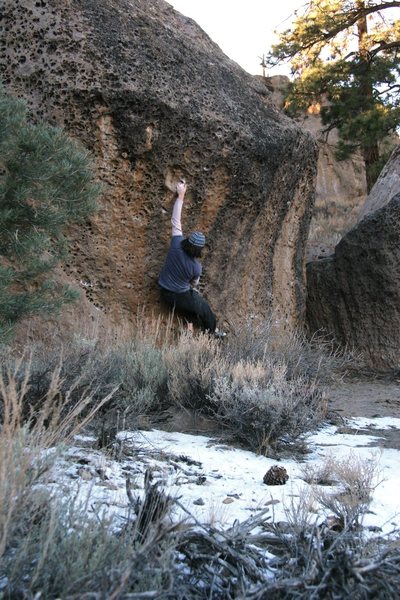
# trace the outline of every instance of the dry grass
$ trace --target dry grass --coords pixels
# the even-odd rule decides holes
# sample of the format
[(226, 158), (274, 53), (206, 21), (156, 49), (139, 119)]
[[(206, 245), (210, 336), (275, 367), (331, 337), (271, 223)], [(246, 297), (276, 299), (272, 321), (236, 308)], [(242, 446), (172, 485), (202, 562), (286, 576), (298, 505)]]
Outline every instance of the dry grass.
[(110, 402), (100, 410), (94, 423), (101, 447), (111, 446), (118, 428), (135, 428), (140, 421), (173, 406), (192, 409), (200, 415), (214, 418), (226, 433), (249, 448), (264, 453), (275, 451), (278, 443), (287, 446), (298, 442), (304, 433), (318, 424), (324, 416), (326, 405), (320, 383), (334, 377), (347, 361), (324, 341), (314, 339), (310, 342), (300, 334), (282, 336), (276, 334), (272, 319), (256, 325), (254, 322), (235, 328), (235, 333), (221, 343), (204, 334), (191, 335), (185, 331), (180, 333), (173, 330), (171, 321), (165, 329), (159, 319), (147, 320), (143, 314), (138, 319), (135, 337), (107, 344), (104, 337), (80, 335), (63, 350), (61, 363), (58, 353), (43, 344), (37, 344), (31, 364), (22, 361), (18, 373), (20, 384), (25, 372), (29, 371), (27, 398), (29, 406), (39, 409), (52, 385), (52, 373), (58, 372), (59, 389), (64, 398), (68, 394), (72, 402), (80, 402), (82, 392), (89, 389), (93, 406), (104, 395), (113, 393)]
[(165, 494), (150, 489), (136, 505), (136, 516), (132, 511), (127, 515), (124, 525), (118, 525), (102, 513), (88, 516), (89, 498), (82, 504), (73, 499), (64, 502), (54, 498), (46, 501), (42, 499), (28, 507), (9, 548), (2, 561), (2, 574), (7, 583), (2, 598), (64, 598), (70, 600), (80, 600), (84, 598), (148, 598), (169, 596), (168, 592), (172, 585), (173, 577), (172, 553), (176, 543), (177, 525), (167, 525), (164, 520), (170, 510)]
[(340, 460), (329, 457), (321, 469), (321, 473), (315, 472), (314, 476), (317, 481), (327, 477), (328, 471), (332, 480), (336, 483), (336, 487), (332, 492), (316, 487), (314, 491), (315, 498), (328, 516), (333, 515), (343, 528), (358, 526), (370, 503), (373, 491), (381, 482), (377, 466), (377, 457), (372, 457), (368, 460), (362, 459), (351, 452), (346, 458)]
[(223, 353), (229, 360), (233, 364), (244, 360), (253, 363), (266, 361), (286, 365), (288, 377), (300, 376), (315, 380), (320, 384), (330, 383), (337, 380), (355, 361), (355, 357), (346, 350), (338, 349), (331, 339), (325, 336), (314, 334), (310, 340), (301, 330), (284, 334), (276, 330), (273, 315), (269, 319), (261, 320), (253, 320), (233, 327), (234, 334), (229, 336), (223, 347)]
[(164, 355), (168, 372), (168, 389), (171, 402), (187, 408), (198, 410), (207, 414), (209, 407), (207, 399), (212, 392), (215, 381), (220, 375), (228, 369), (228, 364), (222, 353), (221, 345), (207, 335), (202, 333), (194, 337), (185, 332), (179, 339), (175, 345), (166, 349)]
[[(29, 407), (31, 369), (19, 360), (12, 369), (4, 369), (0, 377), (0, 573), (0, 598), (60, 597), (78, 600), (94, 593), (103, 598), (119, 598), (124, 589), (138, 594), (143, 590), (169, 588), (170, 553), (174, 543), (174, 527), (165, 528), (162, 521), (166, 513), (159, 510), (162, 493), (147, 494), (136, 504), (138, 518), (129, 516), (125, 526), (117, 535), (110, 519), (101, 514), (88, 515), (89, 498), (81, 504), (70, 495), (64, 501), (48, 491), (48, 476), (53, 477), (52, 467), (66, 443), (91, 421), (95, 415), (111, 398), (112, 392), (93, 402), (93, 388), (84, 389), (79, 400), (74, 395), (80, 386), (78, 380), (67, 390), (61, 377), (62, 365), (50, 374), (47, 391), (41, 401)], [(157, 505), (151, 504), (155, 498)]]
[[(86, 506), (70, 501), (58, 503), (41, 485), (55, 457), (54, 448), (64, 443), (102, 410), (119, 411), (136, 397), (138, 410), (157, 410), (158, 403), (189, 402), (200, 411), (212, 412), (233, 436), (262, 451), (279, 439), (292, 442), (322, 416), (324, 404), (317, 382), (321, 361), (300, 337), (285, 343), (251, 331), (245, 331), (245, 344), (240, 348), (240, 331), (234, 345), (220, 344), (207, 337), (182, 335), (165, 344), (156, 325), (150, 336), (148, 326), (138, 337), (118, 346), (101, 348), (87, 339), (80, 340), (51, 371), (44, 349), (39, 361), (18, 361), (13, 368), (7, 354), (0, 383), (1, 407), (0, 454), (0, 531), (1, 591), (4, 598), (106, 598), (206, 600), (210, 598), (262, 600), (267, 597), (285, 598), (394, 597), (399, 585), (400, 547), (366, 543), (358, 526), (376, 482), (374, 461), (328, 461), (321, 471), (309, 469), (305, 475), (318, 491), (289, 506), (286, 531), (276, 529), (264, 512), (221, 532), (217, 521), (224, 516), (216, 513), (212, 528), (170, 526), (169, 512), (174, 502), (149, 482), (143, 500), (133, 498), (125, 527), (117, 527), (101, 513), (89, 519)], [(317, 503), (340, 520), (341, 531), (316, 526), (313, 510)], [(332, 473), (336, 488), (329, 495), (319, 487)], [(388, 576), (384, 583), (379, 583), (377, 568)], [(152, 398), (149, 406), (141, 394), (146, 389)], [(325, 357), (326, 365), (336, 364), (337, 358)]]
[(336, 475), (338, 463), (333, 455), (328, 455), (321, 464), (321, 461), (315, 465), (311, 462), (304, 464), (301, 469), (302, 477), (303, 480), (310, 485), (327, 486), (337, 485), (339, 481)]
[(48, 386), (39, 408), (27, 406), (27, 400), (30, 392), (29, 383), (30, 374), (29, 363), (21, 375), (21, 361), (18, 361), (13, 370), (8, 369), (0, 375), (0, 520), (0, 558), (4, 552), (9, 539), (23, 514), (32, 501), (33, 486), (42, 479), (52, 463), (55, 454), (45, 451), (69, 440), (83, 427), (91, 421), (98, 410), (110, 399), (112, 392), (106, 395), (93, 406), (93, 394), (91, 390), (82, 391), (79, 401), (70, 401), (78, 381), (65, 391), (61, 391), (62, 383), (60, 376), (61, 365), (51, 373)]

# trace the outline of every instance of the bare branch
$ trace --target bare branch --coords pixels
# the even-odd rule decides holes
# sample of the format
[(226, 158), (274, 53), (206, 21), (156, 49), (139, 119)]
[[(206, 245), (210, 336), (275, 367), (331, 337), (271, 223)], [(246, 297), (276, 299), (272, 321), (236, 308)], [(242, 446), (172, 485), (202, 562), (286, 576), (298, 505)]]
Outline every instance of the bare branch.
[(396, 89), (400, 90), (400, 84), (395, 84), (393, 85), (388, 87), (382, 90), (378, 90), (375, 88), (374, 87), (374, 92), (376, 96), (381, 96), (391, 92), (392, 91)]
[(377, 48), (376, 48), (369, 51), (369, 55), (372, 57), (381, 52), (384, 51), (394, 48), (399, 48), (400, 50), (400, 40), (393, 41), (388, 43), (383, 40), (378, 41), (379, 45)]

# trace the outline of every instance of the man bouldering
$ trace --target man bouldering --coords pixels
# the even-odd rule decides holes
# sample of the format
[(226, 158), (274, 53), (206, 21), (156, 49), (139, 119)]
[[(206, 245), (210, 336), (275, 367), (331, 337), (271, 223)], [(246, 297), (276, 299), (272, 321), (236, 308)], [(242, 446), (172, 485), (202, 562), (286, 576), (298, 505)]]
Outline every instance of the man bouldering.
[(202, 266), (200, 260), (206, 242), (204, 234), (198, 231), (191, 233), (186, 239), (183, 235), (181, 221), (181, 214), (187, 187), (186, 182), (182, 179), (177, 185), (177, 196), (173, 209), (171, 221), (172, 225), (172, 235), (170, 245), (164, 265), (159, 278), (159, 283), (162, 299), (172, 308), (186, 317), (187, 321), (191, 324), (195, 323), (200, 326), (202, 330), (207, 331), (218, 337), (224, 337), (225, 334), (216, 328), (216, 317), (208, 303), (196, 288), (202, 272)]

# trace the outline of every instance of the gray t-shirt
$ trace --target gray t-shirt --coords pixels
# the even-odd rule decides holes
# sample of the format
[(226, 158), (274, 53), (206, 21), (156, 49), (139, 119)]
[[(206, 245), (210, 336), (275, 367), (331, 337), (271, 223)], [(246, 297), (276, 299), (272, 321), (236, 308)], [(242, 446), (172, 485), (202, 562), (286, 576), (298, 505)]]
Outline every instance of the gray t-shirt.
[(184, 235), (172, 235), (171, 242), (165, 262), (159, 278), (159, 285), (165, 289), (177, 293), (187, 292), (191, 287), (190, 282), (196, 281), (200, 277), (202, 270), (201, 263), (196, 259), (188, 255), (181, 247), (181, 243), (184, 238)]

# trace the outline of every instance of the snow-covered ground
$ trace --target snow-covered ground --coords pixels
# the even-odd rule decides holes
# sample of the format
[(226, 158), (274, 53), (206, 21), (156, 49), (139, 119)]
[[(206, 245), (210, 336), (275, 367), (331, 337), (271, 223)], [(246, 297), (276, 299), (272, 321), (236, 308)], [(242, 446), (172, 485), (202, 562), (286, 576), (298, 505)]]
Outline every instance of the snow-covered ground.
[[(90, 447), (93, 439), (78, 435), (74, 444), (57, 463), (52, 474), (52, 485), (63, 494), (77, 494), (84, 502), (89, 498), (88, 506), (90, 511), (111, 512), (117, 517), (126, 515), (129, 504), (126, 492), (126, 479), (129, 475), (133, 494), (143, 494), (145, 470), (151, 469), (154, 481), (159, 481), (170, 496), (178, 498), (181, 506), (176, 508), (175, 518), (188, 517), (182, 506), (198, 521), (224, 527), (232, 525), (236, 520), (243, 521), (257, 511), (269, 507), (272, 521), (287, 521), (287, 510), (307, 495), (311, 498), (315, 486), (304, 482), (304, 466), (316, 468), (328, 459), (372, 461), (376, 466), (376, 486), (369, 509), (362, 522), (366, 528), (388, 534), (400, 528), (400, 450), (368, 446), (378, 439), (364, 430), (392, 428), (400, 432), (400, 418), (348, 419), (345, 429), (330, 425), (309, 436), (308, 441), (311, 452), (302, 459), (277, 461), (226, 445), (208, 437), (155, 430), (151, 431), (121, 432), (118, 437), (121, 460), (112, 460), (103, 453)], [(290, 476), (286, 485), (268, 486), (263, 483), (263, 476), (274, 463), (284, 466)], [(311, 504), (310, 519), (323, 520), (325, 516), (317, 501)], [(324, 487), (325, 491), (335, 490), (334, 486)]]

